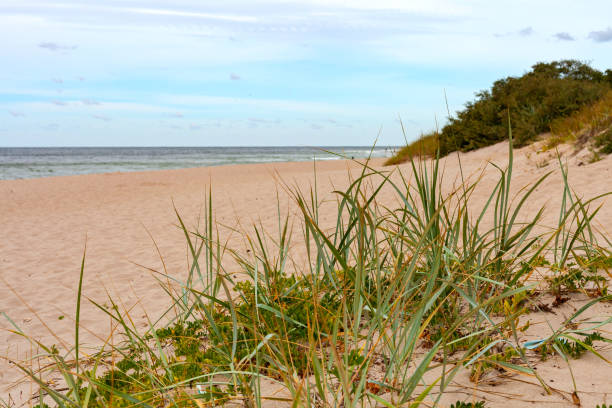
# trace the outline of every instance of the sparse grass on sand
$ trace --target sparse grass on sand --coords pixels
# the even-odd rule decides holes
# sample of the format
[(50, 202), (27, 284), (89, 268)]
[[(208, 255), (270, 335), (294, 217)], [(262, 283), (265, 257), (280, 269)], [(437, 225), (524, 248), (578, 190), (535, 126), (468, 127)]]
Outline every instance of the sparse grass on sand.
[(403, 147), (399, 150), (391, 157), (385, 161), (385, 165), (393, 165), (407, 162), (413, 159), (422, 159), (435, 157), (438, 150), (438, 137), (437, 132), (431, 132), (420, 136), (417, 140)]
[[(467, 370), (476, 384), (490, 370), (510, 371), (537, 379), (545, 394), (552, 391), (534, 367), (533, 357), (557, 354), (568, 360), (588, 351), (597, 357), (596, 342), (606, 341), (598, 331), (612, 320), (592, 321), (583, 318), (589, 307), (608, 299), (607, 281), (600, 271), (610, 267), (609, 243), (591, 225), (598, 208), (590, 204), (600, 196), (585, 200), (573, 194), (566, 181), (558, 223), (545, 230), (538, 228), (543, 209), (525, 220), (525, 205), (547, 175), (511, 198), (513, 151), (510, 143), (508, 168), (499, 168), (499, 177), (484, 207), (476, 212), (468, 203), (478, 182), (466, 182), (453, 191), (442, 193), (439, 160), (411, 161), (412, 179), (376, 170), (365, 164), (346, 190), (337, 192), (337, 220), (331, 230), (320, 222), (317, 190), (289, 189), (302, 220), (279, 216), (277, 234), (257, 228), (245, 237), (251, 248), (245, 255), (225, 246), (218, 238), (212, 205), (208, 199), (203, 228), (192, 232), (176, 213), (191, 255), (191, 266), (184, 281), (160, 274), (158, 280), (167, 293), (170, 305), (162, 318), (145, 329), (137, 328), (128, 312), (112, 299), (98, 307), (112, 319), (124, 338), (120, 344), (105, 343), (92, 351), (79, 348), (80, 284), (73, 348), (67, 350), (38, 342), (13, 323), (14, 331), (25, 336), (41, 351), (35, 365), (28, 361), (14, 363), (40, 388), (36, 400), (39, 406), (84, 407), (199, 407), (238, 403), (245, 407), (278, 406), (330, 407), (439, 405), (454, 377)], [(552, 330), (550, 337), (523, 343), (519, 335), (527, 326), (519, 320), (536, 306), (535, 297), (544, 290), (559, 295), (581, 289), (593, 299)], [(302, 228), (306, 266), (293, 262), (292, 224)], [(389, 208), (376, 201), (382, 188), (395, 190), (398, 206)], [(243, 272), (239, 281), (224, 269), (223, 257), (234, 257)], [(530, 281), (538, 267), (551, 271), (546, 290)], [(456, 407), (483, 407), (481, 403), (456, 402)], [(60, 376), (61, 382), (50, 383), (48, 378)]]
[(612, 91), (608, 91), (603, 97), (593, 104), (586, 106), (580, 110), (568, 117), (556, 120), (551, 125), (551, 136), (547, 143), (547, 148), (552, 148), (561, 143), (571, 142), (576, 144), (581, 147), (590, 142), (593, 142), (597, 148), (601, 149), (603, 153), (607, 154), (612, 153)]

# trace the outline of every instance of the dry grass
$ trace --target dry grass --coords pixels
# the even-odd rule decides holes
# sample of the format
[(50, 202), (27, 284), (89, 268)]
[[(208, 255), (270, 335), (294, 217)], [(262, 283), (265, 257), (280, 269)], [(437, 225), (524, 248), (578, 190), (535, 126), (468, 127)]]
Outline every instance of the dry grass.
[(599, 100), (593, 104), (585, 107), (573, 114), (567, 117), (553, 121), (551, 125), (551, 136), (546, 145), (547, 148), (553, 148), (559, 144), (571, 142), (576, 143), (578, 147), (582, 147), (588, 142), (612, 126), (612, 91), (609, 91)]
[(431, 158), (435, 156), (439, 146), (438, 135), (437, 131), (426, 134), (422, 134), (417, 140), (402, 148), (392, 157), (385, 162), (385, 165), (393, 165), (407, 162), (414, 158)]

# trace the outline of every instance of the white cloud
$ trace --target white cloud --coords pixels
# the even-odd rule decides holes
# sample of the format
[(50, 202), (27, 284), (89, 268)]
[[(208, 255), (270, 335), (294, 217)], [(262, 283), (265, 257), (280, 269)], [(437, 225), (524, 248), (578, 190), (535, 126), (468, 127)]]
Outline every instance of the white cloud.
[(39, 47), (45, 49), (52, 51), (68, 51), (73, 50), (77, 48), (78, 47), (74, 45), (72, 46), (68, 46), (59, 44), (52, 42), (42, 42), (38, 44)]
[(596, 42), (608, 42), (612, 41), (612, 27), (608, 27), (606, 30), (596, 31), (594, 31), (590, 32), (588, 37)]
[(308, 0), (303, 3), (319, 6), (334, 7), (345, 9), (362, 10), (368, 11), (375, 10), (392, 10), (410, 12), (440, 14), (454, 14), (452, 15), (465, 14), (469, 8), (455, 1), (436, 0), (426, 1), (384, 0), (370, 1), (372, 0)]
[(124, 12), (130, 12), (140, 14), (179, 17), (190, 17), (207, 19), (236, 22), (254, 22), (258, 19), (252, 16), (236, 15), (230, 15), (211, 13), (190, 11), (166, 9), (136, 8), (110, 8), (108, 9)]
[(575, 41), (575, 39), (573, 36), (566, 32), (560, 32), (555, 34), (554, 33), (554, 37), (559, 40), (562, 41)]

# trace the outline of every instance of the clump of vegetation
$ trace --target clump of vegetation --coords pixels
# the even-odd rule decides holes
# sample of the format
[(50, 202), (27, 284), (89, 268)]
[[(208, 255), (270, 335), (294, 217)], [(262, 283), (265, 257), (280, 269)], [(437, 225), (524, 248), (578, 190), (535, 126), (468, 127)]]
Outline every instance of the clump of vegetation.
[[(564, 357), (571, 357), (578, 360), (585, 352), (589, 351), (594, 352), (593, 345), (595, 341), (607, 341), (599, 332), (593, 332), (588, 334), (584, 333), (571, 333), (560, 336), (554, 336), (549, 339), (537, 347), (537, 351), (541, 354), (542, 359), (546, 359), (549, 355), (555, 353), (555, 352)], [(582, 340), (577, 338), (576, 334), (583, 336)]]
[(552, 269), (554, 275), (548, 279), (552, 294), (560, 295), (566, 292), (574, 292), (581, 289), (596, 296), (604, 296), (608, 294), (608, 279), (604, 276), (600, 275), (594, 264), (587, 267), (575, 267), (575, 263), (569, 263), (564, 270), (559, 270), (553, 264)]
[(581, 357), (587, 350), (593, 350), (593, 341), (603, 341), (605, 340), (598, 332), (594, 332), (584, 336), (582, 340), (577, 339), (573, 341), (568, 340), (565, 338), (556, 339), (556, 343), (559, 347), (565, 354), (570, 356), (576, 359)]
[(438, 149), (438, 136), (436, 132), (432, 132), (430, 133), (421, 135), (416, 141), (406, 145), (399, 150), (385, 162), (385, 165), (391, 165), (403, 163), (415, 158), (428, 158), (435, 157)]
[(465, 151), (477, 149), (507, 139), (508, 116), (512, 124), (517, 146), (522, 146), (535, 139), (539, 134), (549, 131), (553, 121), (559, 118), (566, 117), (583, 107), (593, 103), (603, 96), (610, 88), (611, 79), (605, 74), (592, 68), (588, 65), (574, 60), (566, 60), (547, 63), (536, 63), (530, 71), (520, 77), (510, 77), (496, 81), (490, 90), (478, 93), (475, 101), (468, 103), (463, 111), (458, 112), (456, 118), (451, 118), (449, 124), (442, 129), (440, 136), (440, 147), (442, 155), (456, 150)]
[[(537, 136), (553, 129), (553, 133), (559, 132), (571, 125), (561, 121), (583, 108), (591, 105), (608, 95), (612, 87), (612, 70), (601, 72), (580, 61), (572, 60), (564, 60), (547, 63), (536, 63), (530, 71), (519, 77), (509, 77), (496, 81), (490, 89), (477, 92), (475, 100), (466, 104), (464, 109), (456, 113), (442, 129), (435, 138), (431, 135), (425, 142), (420, 139), (399, 151), (397, 156), (390, 159), (386, 164), (396, 164), (406, 160), (423, 150), (426, 154), (430, 154), (438, 148), (442, 156), (455, 151), (469, 151), (488, 146), (507, 139), (507, 127), (512, 122), (516, 146), (523, 146), (535, 140)], [(601, 107), (593, 108), (593, 112), (609, 109), (609, 102), (603, 102)], [(582, 131), (582, 127), (574, 131)], [(581, 123), (579, 119), (574, 123)]]
[(458, 401), (452, 404), (451, 403), (451, 408), (483, 408), (485, 407), (485, 403), (484, 401), (472, 402), (468, 402)]
[(599, 134), (595, 138), (595, 145), (599, 148), (601, 153), (608, 154), (612, 153), (612, 126), (606, 130)]
[(594, 103), (585, 106), (578, 111), (568, 117), (564, 117), (554, 120), (551, 125), (551, 136), (547, 143), (547, 147), (551, 148), (560, 143), (567, 142), (575, 142), (580, 147), (593, 140), (600, 153), (608, 154), (612, 152), (612, 91), (608, 91), (598, 100)]
[[(543, 210), (525, 220), (523, 208), (546, 175), (511, 198), (513, 151), (511, 138), (508, 169), (499, 169), (499, 178), (483, 208), (475, 212), (468, 204), (478, 181), (444, 193), (439, 161), (411, 161), (411, 182), (400, 173), (395, 179), (364, 164), (360, 175), (343, 191), (338, 193), (336, 223), (331, 229), (319, 221), (320, 200), (317, 191), (289, 190), (301, 217), (302, 242), (292, 243), (292, 219), (280, 217), (276, 235), (257, 227), (244, 238), (251, 245), (247, 254), (225, 247), (216, 233), (211, 200), (207, 204), (202, 229), (191, 231), (176, 213), (192, 259), (184, 281), (165, 274), (160, 281), (169, 297), (168, 322), (151, 324), (144, 332), (127, 312), (109, 298), (110, 308), (95, 304), (112, 319), (124, 339), (120, 344), (106, 344), (86, 355), (79, 349), (79, 317), (77, 312), (74, 349), (59, 350), (29, 339), (42, 350), (40, 370), (16, 363), (40, 387), (40, 404), (51, 403), (59, 407), (200, 407), (239, 402), (246, 407), (258, 407), (269, 398), (297, 406), (357, 406), (366, 401), (391, 406), (436, 406), (459, 371), (471, 370), (475, 381), (488, 369), (508, 369), (535, 377), (547, 392), (551, 391), (527, 357), (518, 335), (529, 326), (520, 323), (533, 288), (525, 282), (548, 254), (560, 270), (571, 264), (590, 264), (601, 252), (589, 225), (596, 212), (589, 208), (590, 202), (572, 194), (566, 177), (558, 226), (536, 234)], [(580, 308), (552, 337), (534, 345), (553, 344), (556, 338), (571, 338), (576, 322), (589, 307)], [(396, 192), (399, 204), (392, 208), (378, 202), (378, 195), (384, 187)], [(231, 256), (242, 272), (226, 272), (222, 257)], [(302, 244), (307, 262), (294, 262), (291, 251)], [(59, 373), (63, 378), (62, 387), (47, 380)], [(610, 297), (593, 298), (589, 306)], [(480, 223), (487, 219), (491, 225), (483, 230)], [(16, 332), (28, 336), (15, 324)]]

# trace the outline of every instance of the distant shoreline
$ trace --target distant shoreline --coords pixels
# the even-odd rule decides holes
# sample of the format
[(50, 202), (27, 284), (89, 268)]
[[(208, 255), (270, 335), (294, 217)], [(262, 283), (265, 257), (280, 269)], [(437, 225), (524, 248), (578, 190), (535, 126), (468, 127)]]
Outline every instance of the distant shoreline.
[(272, 146), (226, 147), (214, 147), (42, 147), (0, 148), (0, 180), (10, 180), (88, 174), (120, 173), (191, 168), (245, 164), (272, 163), (337, 160), (365, 158), (369, 156), (376, 158), (387, 158), (397, 151), (396, 146), (379, 146), (374, 148), (365, 146), (325, 146), (315, 147), (293, 146)]
[[(185, 172), (200, 172), (204, 171), (215, 172), (218, 170), (225, 170), (233, 172), (233, 169), (238, 170), (242, 168), (247, 171), (264, 167), (271, 167), (271, 170), (281, 167), (290, 169), (294, 165), (300, 166), (304, 164), (312, 165), (311, 162), (303, 160), (299, 161), (282, 161), (268, 162), (246, 163), (237, 163), (177, 168), (150, 169), (144, 170), (118, 171), (91, 173), (84, 173), (61, 175), (52, 175), (27, 178), (9, 179), (4, 179), (0, 178), (0, 186), (10, 183), (33, 182), (39, 181), (43, 182), (47, 180), (65, 180), (68, 178), (92, 178), (111, 176), (147, 176), (151, 174), (174, 173), (178, 176)], [(346, 159), (342, 158), (334, 159), (317, 159), (318, 166), (322, 163), (349, 164), (357, 161), (362, 162), (368, 158), (360, 158)], [(370, 158), (372, 165), (383, 166), (385, 158), (379, 157)]]

